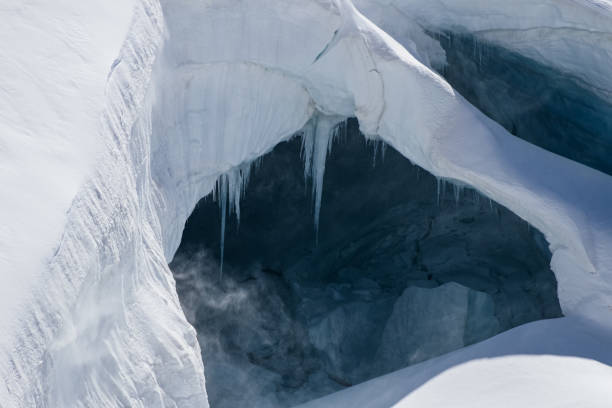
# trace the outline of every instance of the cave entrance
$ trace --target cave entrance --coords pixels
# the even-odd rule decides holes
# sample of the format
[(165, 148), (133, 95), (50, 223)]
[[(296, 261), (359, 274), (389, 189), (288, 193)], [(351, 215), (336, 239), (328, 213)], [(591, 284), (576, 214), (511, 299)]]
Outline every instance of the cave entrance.
[(550, 257), (544, 237), (518, 217), (473, 191), (442, 182), (412, 164), (393, 149), (364, 140), (354, 119), (347, 121), (334, 143), (326, 164), (318, 236), (316, 240), (310, 186), (304, 176), (299, 136), (278, 145), (252, 172), (241, 205), (240, 225), (235, 217), (227, 218), (223, 276), (219, 275), (221, 212), (212, 197), (202, 199), (187, 222), (180, 247), (170, 266), (176, 279), (178, 293), (187, 318), (196, 328), (204, 362), (209, 399), (212, 408), (267, 407), (288, 407), (345, 388), (373, 377), (455, 350), (530, 321), (561, 316), (554, 274), (549, 268)]

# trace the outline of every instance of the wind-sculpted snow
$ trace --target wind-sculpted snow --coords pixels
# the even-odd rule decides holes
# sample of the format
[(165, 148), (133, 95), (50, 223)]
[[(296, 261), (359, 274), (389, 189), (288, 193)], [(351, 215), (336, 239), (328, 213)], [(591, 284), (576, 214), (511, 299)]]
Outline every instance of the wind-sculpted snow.
[[(252, 161), (304, 127), (316, 112), (328, 116), (357, 117), (364, 135), (385, 140), (407, 158), (436, 175), (468, 184), (515, 212), (545, 234), (553, 254), (552, 267), (559, 283), (559, 299), (565, 315), (585, 317), (609, 326), (612, 277), (612, 178), (516, 139), (470, 105), (443, 80), (362, 15), (347, 0), (165, 1), (140, 0), (101, 5), (71, 1), (51, 6), (41, 2), (3, 6), (3, 44), (12, 44), (2, 54), (2, 159), (0, 257), (3, 279), (0, 349), (0, 404), (11, 406), (207, 406), (203, 367), (195, 333), (182, 314), (168, 265), (179, 243), (183, 224), (199, 199), (212, 191), (219, 176)], [(566, 48), (554, 44), (541, 60), (560, 65), (590, 84), (607, 88), (609, 2), (556, 2), (553, 10), (564, 16), (593, 16), (574, 25), (538, 31), (543, 35), (561, 30), (572, 40)], [(520, 25), (522, 15), (507, 12), (494, 19), (478, 17), (476, 28), (485, 31), (484, 20), (504, 28), (504, 20)], [(555, 13), (544, 12), (527, 19), (534, 26), (549, 24)], [(462, 13), (444, 14), (447, 21)], [(512, 44), (524, 37), (515, 35)]]

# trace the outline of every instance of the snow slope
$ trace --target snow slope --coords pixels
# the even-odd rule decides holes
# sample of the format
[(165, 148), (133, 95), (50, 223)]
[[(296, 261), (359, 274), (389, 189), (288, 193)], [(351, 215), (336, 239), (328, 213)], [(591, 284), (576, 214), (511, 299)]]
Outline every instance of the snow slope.
[[(88, 6), (68, 3), (53, 6), (44, 2), (28, 2), (13, 1), (2, 6), (3, 23), (0, 32), (3, 45), (0, 63), (1, 118), (0, 183), (2, 187), (2, 209), (0, 216), (2, 250), (0, 260), (5, 284), (0, 290), (0, 308), (6, 312), (0, 314), (2, 333), (22, 311), (17, 309), (22, 296), (30, 296), (31, 284), (38, 283), (45, 258), (50, 258), (52, 248), (57, 246), (65, 221), (65, 214), (91, 166), (95, 154), (100, 150), (99, 132), (100, 116), (104, 110), (106, 81), (110, 65), (120, 49), (130, 22), (131, 6), (115, 11), (104, 7), (104, 2), (94, 2)], [(116, 20), (116, 30), (106, 34), (104, 21)]]
[[(303, 127), (315, 112), (330, 116), (357, 116), (364, 134), (384, 139), (409, 159), (437, 175), (471, 185), (529, 221), (546, 235), (553, 253), (552, 267), (559, 282), (559, 296), (565, 314), (610, 325), (612, 310), (612, 178), (518, 140), (477, 111), (403, 47), (360, 14), (349, 1), (177, 1), (79, 2), (66, 0), (52, 6), (39, 2), (2, 5), (2, 50), (0, 166), (1, 212), (0, 265), (3, 281), (0, 326), (0, 401), (3, 406), (207, 406), (203, 369), (195, 333), (183, 316), (167, 264), (178, 246), (183, 225), (198, 200), (212, 190), (219, 175), (256, 158)], [(601, 25), (610, 21), (606, 3), (583, 3), (603, 7), (592, 20)], [(584, 64), (575, 68), (596, 85), (602, 73), (588, 70)], [(579, 50), (605, 54), (607, 45)], [(560, 9), (573, 14), (573, 4), (559, 3)], [(500, 363), (490, 369), (503, 374), (508, 366)], [(504, 15), (504, 20), (521, 21), (521, 14)], [(541, 377), (549, 374), (548, 364), (539, 365)], [(573, 326), (561, 319), (559, 324), (571, 334)]]
[[(29, 406), (172, 406), (171, 400), (192, 397), (197, 403), (206, 404), (202, 366), (193, 329), (185, 322), (168, 273), (164, 275), (165, 261), (149, 268), (157, 270), (158, 281), (147, 286), (146, 277), (133, 272), (148, 270), (135, 264), (144, 242), (135, 220), (140, 210), (134, 180), (139, 169), (131, 162), (133, 146), (127, 146), (135, 116), (142, 108), (154, 60), (162, 41), (163, 23), (159, 4), (152, 2), (92, 2), (64, 1), (51, 4), (44, 2), (14, 2), (2, 5), (2, 91), (1, 182), (2, 190), (0, 271), (2, 275), (0, 333), (0, 404), (4, 407)], [(170, 386), (163, 374), (173, 370), (158, 367), (163, 364), (191, 371), (184, 385)], [(164, 291), (164, 296), (154, 296), (156, 290)], [(160, 349), (169, 350), (164, 357)]]
[(612, 355), (606, 339), (610, 334), (601, 333), (599, 328), (572, 318), (561, 318), (530, 323), (513, 329), (485, 341), (431, 360), (409, 367), (305, 404), (299, 408), (323, 408), (345, 406), (357, 406), (365, 408), (410, 407), (521, 407), (525, 406), (544, 407), (609, 407)]

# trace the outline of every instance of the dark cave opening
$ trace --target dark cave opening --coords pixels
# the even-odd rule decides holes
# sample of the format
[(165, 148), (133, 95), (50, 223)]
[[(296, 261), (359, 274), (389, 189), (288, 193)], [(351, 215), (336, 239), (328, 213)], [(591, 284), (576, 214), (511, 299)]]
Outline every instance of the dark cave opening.
[(230, 216), (225, 239), (225, 267), (223, 277), (219, 280), (220, 209), (210, 196), (201, 200), (186, 224), (180, 248), (170, 266), (177, 282), (177, 291), (187, 317), (198, 331), (211, 407), (287, 407), (316, 398), (391, 371), (455, 350), (530, 321), (561, 316), (554, 273), (549, 269), (550, 256), (544, 236), (509, 211), (472, 191), (442, 182), (412, 164), (392, 148), (366, 141), (359, 132), (357, 120), (351, 119), (334, 144), (326, 164), (317, 246), (313, 224), (313, 206), (300, 155), (301, 142), (299, 136), (278, 145), (252, 174), (241, 203), (240, 225)]

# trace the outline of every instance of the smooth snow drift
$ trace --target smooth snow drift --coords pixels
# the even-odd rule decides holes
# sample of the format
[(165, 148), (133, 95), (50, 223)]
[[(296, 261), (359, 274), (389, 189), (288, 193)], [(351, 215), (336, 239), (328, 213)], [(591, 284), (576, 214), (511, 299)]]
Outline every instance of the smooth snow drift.
[[(594, 339), (608, 343), (612, 309), (612, 177), (517, 139), (468, 103), (447, 82), (419, 61), (444, 61), (440, 47), (421, 30), (414, 29), (413, 45), (397, 36), (415, 55), (357, 11), (349, 0), (168, 1), (144, 0), (104, 3), (67, 0), (60, 3), (10, 1), (2, 7), (1, 100), (0, 173), (0, 272), (3, 278), (0, 347), (0, 405), (9, 407), (57, 406), (207, 407), (204, 371), (195, 332), (184, 317), (168, 265), (179, 245), (183, 226), (198, 200), (211, 192), (219, 176), (256, 159), (304, 127), (314, 114), (343, 118), (356, 116), (366, 137), (382, 139), (407, 158), (438, 177), (469, 185), (522, 217), (545, 235), (552, 254), (551, 267), (558, 281), (559, 300), (566, 319), (558, 320), (558, 332), (572, 340), (571, 355), (586, 354), (591, 343), (571, 336), (575, 319), (586, 326)], [(406, 10), (421, 25), (446, 29), (452, 25), (486, 33), (486, 39), (571, 74), (605, 99), (609, 92), (611, 6), (609, 0), (493, 2), (468, 1), (383, 3), (363, 0), (357, 5), (375, 20), (386, 11)], [(529, 341), (523, 350), (556, 353), (550, 342), (553, 333), (533, 334), (533, 325), (514, 330)], [(380, 20), (389, 32), (405, 23), (395, 13)], [(542, 380), (550, 374), (549, 367), (533, 363), (532, 374)], [(384, 389), (390, 393), (410, 392), (400, 383)], [(595, 390), (579, 402), (598, 404)], [(598, 363), (580, 361), (596, 371), (606, 378)], [(504, 364), (490, 367), (493, 372), (505, 373)], [(510, 353), (515, 349), (502, 342), (499, 347)], [(600, 354), (585, 357), (607, 362)], [(434, 375), (426, 370), (407, 375)]]

